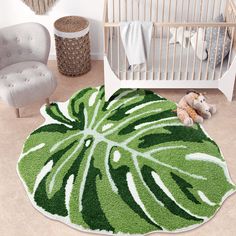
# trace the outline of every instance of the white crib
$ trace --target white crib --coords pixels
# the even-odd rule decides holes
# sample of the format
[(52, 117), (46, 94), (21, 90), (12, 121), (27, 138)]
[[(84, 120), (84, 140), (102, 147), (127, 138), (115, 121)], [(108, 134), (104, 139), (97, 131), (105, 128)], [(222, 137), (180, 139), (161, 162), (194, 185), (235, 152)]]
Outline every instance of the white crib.
[[(162, 89), (170, 88), (178, 89), (182, 88), (191, 89), (220, 89), (230, 102), (232, 101), (234, 89), (234, 85), (236, 73), (236, 44), (234, 43), (236, 22), (236, 8), (233, 0), (105, 0), (104, 9), (104, 64), (105, 96), (107, 101), (119, 88), (158, 88)], [(230, 52), (226, 58), (223, 57), (224, 51), (222, 53), (221, 63), (213, 69), (209, 65), (209, 58), (204, 61), (198, 59), (188, 43), (187, 49), (179, 44), (170, 45), (169, 41), (171, 36), (170, 32), (170, 28), (178, 29), (180, 26), (187, 30), (197, 32), (201, 27), (205, 33), (210, 28), (212, 33), (216, 26), (218, 30), (217, 41), (219, 38), (220, 29), (225, 28), (225, 33), (224, 44), (227, 34), (231, 39)], [(154, 25), (151, 52), (147, 63), (135, 69), (130, 69), (121, 39), (120, 35), (119, 24), (122, 21), (135, 21), (133, 20), (146, 21), (152, 21)], [(214, 21), (215, 17), (222, 13), (227, 21), (219, 23)]]

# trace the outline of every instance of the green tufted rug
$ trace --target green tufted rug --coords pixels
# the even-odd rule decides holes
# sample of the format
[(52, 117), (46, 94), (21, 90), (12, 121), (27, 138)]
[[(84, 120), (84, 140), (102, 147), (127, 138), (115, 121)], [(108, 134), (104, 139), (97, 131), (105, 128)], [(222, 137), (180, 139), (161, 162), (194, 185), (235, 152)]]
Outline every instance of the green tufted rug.
[(31, 134), (26, 141), (19, 161), (17, 170), (31, 201), (35, 208), (50, 218), (58, 220), (80, 230), (108, 234), (144, 234), (156, 231), (161, 232), (174, 232), (185, 231), (197, 227), (212, 218), (228, 196), (234, 192), (235, 186), (232, 182), (225, 162), (219, 149), (215, 142), (211, 140), (199, 125), (189, 128), (183, 126), (172, 111), (177, 105), (149, 91), (141, 90), (121, 90), (107, 103), (104, 99), (104, 87), (83, 89), (73, 96), (68, 102), (52, 104), (50, 108), (42, 108), (42, 113), (45, 118), (45, 123)]

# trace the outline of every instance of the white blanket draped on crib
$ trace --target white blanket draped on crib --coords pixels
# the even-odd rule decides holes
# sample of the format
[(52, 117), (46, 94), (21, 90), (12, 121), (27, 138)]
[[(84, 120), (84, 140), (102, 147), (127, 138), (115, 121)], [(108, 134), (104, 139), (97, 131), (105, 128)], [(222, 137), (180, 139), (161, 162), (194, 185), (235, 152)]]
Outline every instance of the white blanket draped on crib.
[(151, 45), (153, 26), (153, 22), (148, 22), (134, 21), (132, 22), (121, 22), (120, 25), (120, 29), (121, 37), (122, 41), (128, 61), (130, 65), (136, 65), (144, 63), (148, 62), (147, 61), (149, 56)]

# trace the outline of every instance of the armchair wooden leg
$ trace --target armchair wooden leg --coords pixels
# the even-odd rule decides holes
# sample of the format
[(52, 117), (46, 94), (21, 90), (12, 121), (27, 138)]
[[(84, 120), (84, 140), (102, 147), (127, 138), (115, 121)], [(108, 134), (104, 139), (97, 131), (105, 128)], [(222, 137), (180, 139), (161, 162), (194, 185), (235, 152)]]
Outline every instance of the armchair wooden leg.
[(46, 106), (49, 107), (50, 105), (50, 101), (48, 97), (46, 100)]
[(20, 113), (19, 108), (15, 108), (15, 110), (16, 118), (20, 118)]

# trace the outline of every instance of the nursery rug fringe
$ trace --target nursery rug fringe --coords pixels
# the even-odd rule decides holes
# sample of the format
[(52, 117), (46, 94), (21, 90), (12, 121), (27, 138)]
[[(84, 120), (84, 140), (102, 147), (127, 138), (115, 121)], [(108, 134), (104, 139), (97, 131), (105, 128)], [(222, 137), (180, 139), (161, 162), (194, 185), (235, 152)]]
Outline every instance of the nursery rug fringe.
[(26, 141), (18, 163), (17, 170), (33, 206), (48, 217), (65, 223), (74, 228), (88, 232), (108, 234), (143, 235), (152, 232), (180, 232), (189, 230), (200, 226), (214, 216), (225, 200), (229, 196), (235, 191), (235, 186), (230, 177), (226, 163), (217, 144), (207, 135), (200, 125), (195, 125), (190, 128), (182, 125), (173, 111), (176, 107), (176, 104), (147, 90), (121, 90), (112, 97), (109, 102), (105, 102), (104, 93), (104, 87), (87, 88), (80, 91), (65, 103), (55, 103), (48, 107), (42, 107), (41, 112), (45, 119), (45, 123), (31, 134)]
[(22, 0), (25, 4), (31, 8), (36, 14), (41, 15), (45, 14), (54, 4), (57, 1), (55, 0)]

